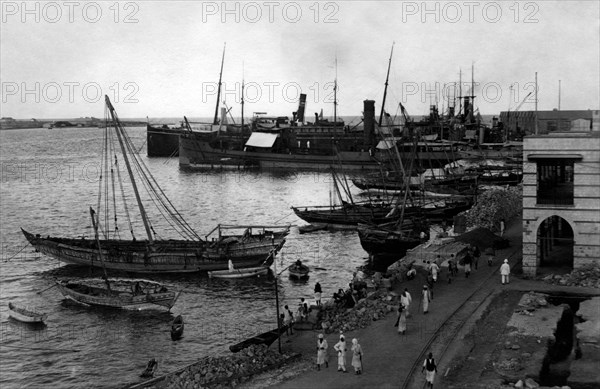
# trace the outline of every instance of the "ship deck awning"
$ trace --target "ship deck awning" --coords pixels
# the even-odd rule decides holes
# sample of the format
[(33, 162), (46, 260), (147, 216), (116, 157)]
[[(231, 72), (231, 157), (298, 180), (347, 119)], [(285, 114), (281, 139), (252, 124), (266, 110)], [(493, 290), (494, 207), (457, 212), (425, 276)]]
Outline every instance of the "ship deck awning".
[(377, 144), (376, 148), (380, 150), (386, 150), (394, 148), (395, 141), (393, 140), (388, 140), (382, 140)]
[(528, 160), (541, 160), (552, 159), (557, 160), (555, 159), (564, 160), (582, 160), (583, 156), (580, 154), (559, 154), (539, 153), (536, 153), (532, 154), (528, 154), (527, 157)]
[(253, 132), (248, 140), (245, 145), (246, 146), (254, 147), (269, 148), (273, 146), (278, 135), (269, 133), (257, 132)]

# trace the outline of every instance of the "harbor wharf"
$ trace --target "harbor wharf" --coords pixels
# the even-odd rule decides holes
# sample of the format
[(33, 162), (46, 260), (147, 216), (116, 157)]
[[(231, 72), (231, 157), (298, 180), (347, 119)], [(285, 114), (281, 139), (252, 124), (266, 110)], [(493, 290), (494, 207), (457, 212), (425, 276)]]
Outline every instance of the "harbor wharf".
[[(463, 266), (450, 285), (447, 281), (447, 268), (442, 268), (441, 277), (435, 285), (434, 299), (429, 303), (429, 314), (423, 314), (419, 301), (425, 280), (424, 270), (420, 270), (415, 279), (396, 283), (391, 288), (399, 295), (406, 287), (413, 297), (405, 335), (399, 334), (394, 326), (396, 319), (395, 311), (365, 328), (344, 333), (347, 342), (356, 337), (363, 348), (363, 374), (355, 375), (350, 364), (351, 354), (348, 347), (346, 363), (350, 374), (344, 374), (337, 371), (337, 357), (331, 347), (329, 351), (329, 368), (316, 369), (316, 364), (298, 374), (285, 374), (288, 378), (284, 381), (258, 376), (242, 384), (242, 388), (269, 387), (294, 389), (303, 388), (424, 388), (425, 375), (421, 373), (421, 367), (427, 354), (432, 350), (438, 366), (436, 387), (444, 387), (444, 374), (451, 365), (451, 352), (456, 346), (448, 347), (449, 343), (461, 341), (452, 333), (444, 333), (446, 323), (461, 310), (468, 310), (464, 326), (475, 326), (475, 321), (470, 319), (480, 307), (490, 303), (493, 297), (508, 289), (525, 292), (536, 290), (548, 293), (574, 293), (591, 295), (600, 295), (599, 289), (550, 285), (540, 281), (512, 277), (509, 285), (501, 285), (499, 268), (505, 258), (509, 259), (511, 268), (518, 269), (522, 258), (521, 220), (517, 219), (508, 225), (505, 236), (510, 242), (510, 247), (496, 252), (496, 261), (490, 268), (485, 261), (480, 261), (477, 271), (473, 269), (469, 278), (465, 277)], [(295, 331), (293, 335), (282, 338), (283, 352), (299, 352), (306, 358), (316, 360), (316, 342), (319, 331), (315, 329), (307, 331)], [(331, 346), (338, 342), (339, 333), (324, 334), (326, 339)], [(286, 373), (286, 366), (278, 370)], [(460, 332), (464, 334), (466, 328), (460, 328)], [(435, 355), (440, 350), (445, 355)], [(294, 370), (293, 366), (288, 366), (288, 370)]]

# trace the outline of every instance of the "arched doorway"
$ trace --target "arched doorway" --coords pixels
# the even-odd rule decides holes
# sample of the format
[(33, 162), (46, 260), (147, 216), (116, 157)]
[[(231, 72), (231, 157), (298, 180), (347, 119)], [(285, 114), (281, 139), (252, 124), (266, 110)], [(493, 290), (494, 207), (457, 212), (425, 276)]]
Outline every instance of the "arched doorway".
[(562, 268), (566, 271), (573, 270), (573, 258), (574, 236), (573, 230), (569, 223), (564, 219), (555, 215), (547, 218), (539, 226), (537, 234), (537, 253), (540, 267)]

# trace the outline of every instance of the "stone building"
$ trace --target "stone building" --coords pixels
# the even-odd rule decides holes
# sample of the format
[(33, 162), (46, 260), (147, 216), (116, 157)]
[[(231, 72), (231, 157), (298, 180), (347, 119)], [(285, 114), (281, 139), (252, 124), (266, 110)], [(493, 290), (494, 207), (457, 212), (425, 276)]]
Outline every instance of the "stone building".
[(556, 132), (545, 135), (533, 135), (523, 138), (523, 270), (526, 275), (534, 276), (544, 267), (563, 268), (570, 270), (600, 260), (600, 131), (572, 132)]
[(568, 131), (572, 129), (572, 122), (575, 120), (583, 120), (587, 121), (589, 127), (585, 130), (591, 130), (591, 123), (597, 120), (598, 110), (553, 110), (551, 111), (537, 111), (537, 115), (535, 111), (520, 111), (514, 112), (505, 111), (501, 112), (499, 120), (503, 123), (505, 130), (509, 133), (509, 137), (514, 137), (516, 134), (527, 135), (535, 134), (536, 115), (537, 116), (538, 134), (545, 134), (556, 131)]

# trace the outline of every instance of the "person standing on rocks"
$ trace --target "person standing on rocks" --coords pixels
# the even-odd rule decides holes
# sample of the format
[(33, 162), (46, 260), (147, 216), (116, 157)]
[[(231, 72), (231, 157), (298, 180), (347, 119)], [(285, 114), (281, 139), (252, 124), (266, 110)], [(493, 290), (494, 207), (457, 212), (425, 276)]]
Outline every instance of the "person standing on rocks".
[(432, 353), (430, 352), (427, 358), (423, 363), (422, 372), (426, 370), (426, 381), (427, 387), (433, 388), (433, 386), (435, 375), (437, 371), (437, 367), (434, 360)]
[(505, 219), (501, 219), (500, 224), (500, 237), (503, 237), (505, 230)]
[(430, 300), (429, 289), (428, 291), (427, 285), (425, 285), (423, 286), (422, 297), (423, 313), (426, 314), (428, 313), (428, 308)]
[(343, 334), (340, 334), (340, 338), (338, 342), (334, 345), (334, 349), (337, 351), (338, 357), (338, 371), (342, 372), (347, 373), (346, 366), (346, 352), (347, 350), (346, 345), (345, 338)]
[(509, 284), (510, 266), (508, 262), (508, 259), (504, 259), (504, 263), (502, 264), (500, 269), (501, 277), (502, 284)]
[(356, 338), (355, 337), (352, 341), (353, 344), (351, 350), (353, 352), (352, 365), (353, 366), (355, 370), (355, 374), (359, 375), (362, 374), (362, 358), (363, 352), (361, 347)]
[(326, 340), (325, 341), (324, 336), (323, 334), (319, 334), (317, 344), (317, 369), (320, 370), (322, 366), (320, 365), (325, 364), (326, 369), (328, 366), (328, 362), (326, 357), (327, 353), (328, 344)]
[(293, 333), (293, 314), (289, 308), (287, 304), (284, 307), (284, 313), (285, 317), (284, 322), (286, 326), (287, 324), (286, 333), (288, 335), (292, 335)]
[(409, 312), (410, 305), (412, 302), (412, 297), (407, 288), (405, 288), (400, 297), (400, 303), (404, 305), (406, 312), (407, 319), (410, 315), (410, 310)]
[(314, 290), (314, 295), (317, 307), (320, 307), (321, 305), (321, 299), (322, 291), (321, 286), (319, 282), (318, 281), (315, 285)]

